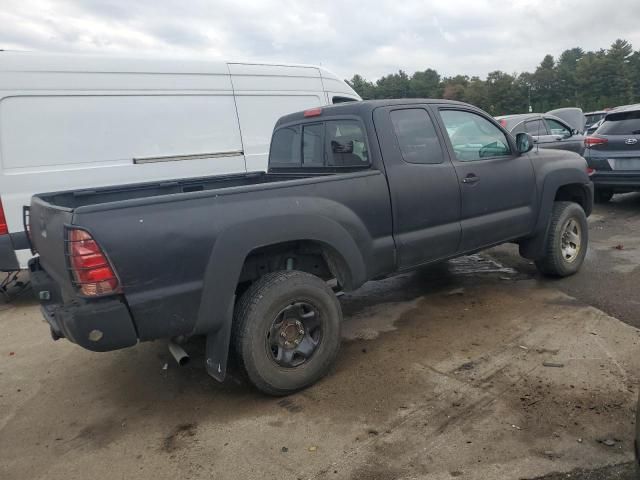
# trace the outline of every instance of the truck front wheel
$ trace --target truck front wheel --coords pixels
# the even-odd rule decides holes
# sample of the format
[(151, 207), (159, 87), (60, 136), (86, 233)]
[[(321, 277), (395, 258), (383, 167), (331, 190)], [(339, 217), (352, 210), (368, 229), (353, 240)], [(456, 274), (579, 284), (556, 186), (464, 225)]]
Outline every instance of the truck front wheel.
[(539, 271), (546, 275), (561, 277), (572, 275), (580, 269), (586, 254), (588, 243), (588, 225), (585, 213), (580, 205), (573, 202), (559, 201), (554, 204), (545, 245), (545, 253), (543, 257), (535, 262)]
[(251, 383), (264, 393), (278, 396), (290, 394), (313, 384), (328, 372), (339, 351), (342, 316), (341, 307), (334, 293), (321, 278), (301, 271), (283, 271), (268, 274), (257, 280), (241, 297), (236, 306), (234, 316), (234, 343), (237, 356)]

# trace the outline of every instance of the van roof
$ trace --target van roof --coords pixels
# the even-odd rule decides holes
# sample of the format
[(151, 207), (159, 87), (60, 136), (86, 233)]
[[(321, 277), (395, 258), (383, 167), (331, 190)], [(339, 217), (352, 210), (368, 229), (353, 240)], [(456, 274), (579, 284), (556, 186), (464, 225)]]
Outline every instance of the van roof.
[(133, 73), (181, 73), (202, 74), (229, 73), (228, 65), (244, 65), (309, 68), (316, 69), (322, 72), (323, 77), (327, 78), (340, 79), (335, 74), (319, 66), (304, 64), (276, 62), (248, 61), (232, 61), (191, 57), (171, 58), (151, 56), (141, 57), (105, 54), (51, 53), (0, 50), (0, 72), (34, 72), (38, 71), (59, 72), (110, 72)]

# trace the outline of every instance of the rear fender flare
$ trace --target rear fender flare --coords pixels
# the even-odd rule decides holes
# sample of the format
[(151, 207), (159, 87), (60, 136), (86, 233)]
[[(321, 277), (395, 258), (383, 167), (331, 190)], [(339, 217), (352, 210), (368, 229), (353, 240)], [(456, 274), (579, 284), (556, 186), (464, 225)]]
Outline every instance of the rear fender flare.
[(220, 381), (224, 380), (229, 347), (236, 288), (245, 259), (251, 251), (257, 248), (288, 241), (309, 240), (325, 244), (342, 257), (348, 270), (350, 282), (348, 289), (356, 288), (364, 283), (367, 278), (365, 263), (360, 249), (353, 236), (340, 224), (326, 217), (302, 215), (287, 215), (283, 216), (262, 218), (236, 225), (222, 232), (218, 237), (211, 252), (205, 274), (200, 305), (193, 335), (207, 334), (207, 369), (209, 374)]

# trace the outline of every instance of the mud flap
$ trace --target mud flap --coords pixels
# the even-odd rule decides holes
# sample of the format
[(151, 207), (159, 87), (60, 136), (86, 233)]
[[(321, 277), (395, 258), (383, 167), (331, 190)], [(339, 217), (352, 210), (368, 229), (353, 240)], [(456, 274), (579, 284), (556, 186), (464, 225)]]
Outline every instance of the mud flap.
[(218, 330), (208, 333), (206, 339), (206, 350), (205, 354), (206, 360), (206, 370), (209, 375), (220, 382), (223, 382), (225, 378), (229, 353), (232, 322), (233, 318), (233, 310), (235, 303), (235, 295), (233, 301), (231, 302), (223, 323), (222, 327)]

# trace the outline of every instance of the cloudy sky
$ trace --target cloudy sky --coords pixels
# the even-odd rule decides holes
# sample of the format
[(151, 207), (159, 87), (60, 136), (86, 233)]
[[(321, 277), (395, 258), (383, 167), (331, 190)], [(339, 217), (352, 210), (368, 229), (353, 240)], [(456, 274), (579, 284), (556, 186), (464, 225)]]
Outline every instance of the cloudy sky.
[(372, 80), (401, 68), (409, 73), (431, 67), (445, 75), (462, 74), (484, 76), (487, 72), (498, 69), (513, 72), (532, 70), (546, 53), (556, 55), (565, 49), (577, 46), (587, 49), (607, 48), (616, 38), (624, 38), (640, 49), (640, 11), (637, 0), (617, 0), (613, 2), (598, 0), (434, 0), (430, 1), (402, 0), (334, 1), (278, 0), (0, 0), (0, 49), (63, 52), (89, 52), (180, 57), (206, 57), (235, 60), (263, 60), (321, 64), (347, 79), (357, 72)]

